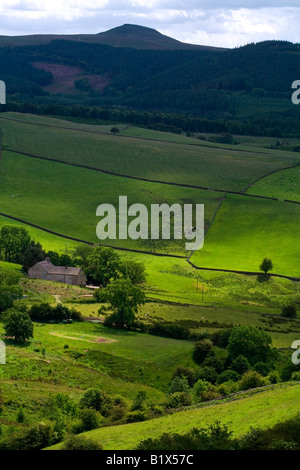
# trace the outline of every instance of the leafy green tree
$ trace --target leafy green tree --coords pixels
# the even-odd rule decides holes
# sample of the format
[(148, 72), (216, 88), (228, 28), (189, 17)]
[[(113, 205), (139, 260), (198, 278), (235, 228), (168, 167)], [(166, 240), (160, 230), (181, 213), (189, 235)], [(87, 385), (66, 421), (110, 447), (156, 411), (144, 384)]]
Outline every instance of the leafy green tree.
[(99, 389), (95, 388), (91, 388), (86, 391), (80, 401), (80, 406), (82, 407), (95, 409), (97, 411), (101, 411), (102, 408), (107, 398), (106, 394)]
[(183, 392), (188, 393), (190, 389), (189, 383), (187, 378), (183, 376), (183, 377), (176, 376), (170, 383), (168, 393), (171, 394), (178, 392)]
[(260, 270), (264, 272), (265, 274), (273, 269), (273, 264), (271, 260), (267, 258), (264, 258), (260, 266)]
[(3, 225), (0, 230), (0, 251), (3, 255), (6, 261), (16, 262), (20, 262), (22, 255), (29, 246), (31, 240), (30, 236), (28, 232), (25, 228), (19, 226), (9, 225)]
[(125, 277), (129, 277), (131, 280), (133, 284), (139, 284), (145, 282), (146, 278), (145, 267), (143, 263), (132, 260), (126, 260), (122, 262), (121, 270)]
[(6, 336), (14, 337), (15, 341), (18, 343), (24, 344), (28, 339), (33, 338), (33, 325), (29, 315), (25, 312), (20, 311), (16, 310), (12, 310), (6, 318), (5, 321), (5, 332)]
[(97, 247), (87, 258), (86, 263), (85, 274), (91, 281), (104, 287), (106, 287), (109, 281), (116, 278), (120, 277), (121, 273), (121, 260), (119, 255), (112, 248), (104, 247)]
[(243, 355), (239, 355), (239, 356), (235, 358), (231, 366), (231, 369), (239, 374), (242, 374), (248, 371), (251, 367), (251, 365), (247, 358)]
[(22, 254), (20, 260), (22, 265), (25, 270), (26, 271), (34, 265), (39, 262), (44, 260), (45, 258), (45, 253), (43, 249), (41, 244), (32, 240), (31, 241), (29, 245)]
[(135, 320), (135, 316), (139, 309), (139, 307), (145, 303), (146, 298), (145, 294), (141, 288), (132, 284), (131, 280), (126, 278), (118, 279), (113, 281), (104, 289), (99, 289), (100, 296), (99, 300), (103, 302), (108, 302), (108, 307), (104, 308), (106, 310), (112, 310), (113, 312), (109, 318), (110, 322), (114, 323), (121, 328), (125, 326), (129, 327), (133, 325)]
[(202, 339), (204, 340), (197, 341), (195, 345), (193, 356), (195, 361), (200, 364), (204, 361), (212, 349), (213, 348), (213, 344), (210, 340), (206, 339)]
[(259, 330), (251, 325), (247, 326), (240, 326), (233, 328), (232, 333), (231, 333), (228, 346), (229, 358), (232, 361), (241, 355), (245, 356), (252, 366), (253, 365), (258, 362), (270, 362), (274, 357), (273, 351), (271, 347), (272, 339), (270, 335), (263, 331)]
[(240, 390), (244, 390), (256, 388), (265, 385), (265, 381), (263, 377), (256, 371), (254, 370), (250, 370), (243, 375), (239, 383)]

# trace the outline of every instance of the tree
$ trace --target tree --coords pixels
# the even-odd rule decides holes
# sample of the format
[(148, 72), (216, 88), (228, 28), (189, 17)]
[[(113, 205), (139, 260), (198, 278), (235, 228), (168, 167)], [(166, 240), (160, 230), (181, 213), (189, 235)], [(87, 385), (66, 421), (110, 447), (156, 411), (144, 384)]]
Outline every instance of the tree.
[(273, 359), (273, 351), (271, 347), (272, 339), (270, 335), (263, 331), (259, 330), (253, 326), (250, 325), (246, 326), (240, 326), (233, 328), (232, 332), (229, 339), (228, 350), (229, 354), (229, 358), (232, 362), (241, 355), (245, 357), (250, 362), (251, 366), (260, 361), (268, 363), (269, 361)]
[(45, 258), (45, 253), (43, 249), (41, 244), (32, 240), (29, 245), (22, 254), (20, 260), (22, 265), (25, 270), (26, 271), (38, 262), (43, 261)]
[(26, 312), (16, 311), (18, 310), (12, 310), (7, 317), (5, 321), (5, 332), (6, 336), (10, 336), (14, 337), (15, 341), (18, 343), (24, 344), (28, 339), (33, 338), (33, 325), (31, 320), (29, 316)]
[(17, 285), (1, 285), (0, 283), (0, 313), (4, 312), (13, 306), (14, 300), (16, 300), (21, 299), (23, 295), (23, 288)]
[(115, 279), (121, 275), (121, 260), (119, 255), (112, 248), (104, 247), (97, 247), (87, 258), (86, 262), (87, 266), (85, 270), (85, 273), (88, 278), (97, 284), (99, 284), (105, 287), (111, 279)]
[(283, 306), (281, 310), (281, 315), (288, 318), (295, 318), (297, 315), (296, 308), (294, 304), (289, 304), (284, 306)]
[(273, 269), (273, 264), (271, 260), (267, 258), (264, 258), (260, 266), (260, 270), (264, 272), (265, 274), (269, 271)]
[(197, 342), (196, 342), (194, 351), (193, 356), (195, 361), (200, 364), (205, 360), (211, 350), (213, 346), (213, 344), (210, 340), (206, 339), (204, 339)]
[(141, 288), (133, 285), (130, 279), (126, 278), (118, 279), (111, 282), (105, 289), (99, 290), (102, 298), (101, 300), (109, 303), (108, 309), (113, 311), (113, 313), (110, 317), (110, 321), (121, 327), (127, 326), (128, 327), (132, 326), (135, 320), (135, 314), (137, 314), (139, 307), (145, 303), (146, 296)]
[(119, 133), (119, 129), (116, 127), (112, 127), (110, 130), (110, 132), (114, 134), (114, 135), (118, 133)]
[(124, 275), (125, 276), (130, 278), (133, 284), (139, 284), (145, 282), (146, 278), (145, 269), (145, 267), (143, 263), (132, 260), (126, 260), (122, 262), (121, 270)]
[(28, 231), (24, 228), (19, 226), (9, 225), (3, 225), (0, 231), (0, 251), (3, 254), (6, 261), (19, 262), (21, 261), (21, 257), (24, 252), (29, 245), (31, 240)]

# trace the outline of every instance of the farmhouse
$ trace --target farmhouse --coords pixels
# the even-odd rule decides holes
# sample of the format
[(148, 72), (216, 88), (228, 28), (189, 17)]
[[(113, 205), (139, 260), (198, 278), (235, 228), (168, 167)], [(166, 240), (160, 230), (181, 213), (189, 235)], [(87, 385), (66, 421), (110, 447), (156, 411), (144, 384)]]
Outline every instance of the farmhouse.
[(81, 268), (76, 267), (60, 266), (56, 266), (52, 264), (48, 256), (44, 261), (37, 263), (28, 270), (28, 276), (32, 278), (37, 278), (47, 280), (60, 282), (73, 285), (84, 286), (86, 285), (86, 278)]

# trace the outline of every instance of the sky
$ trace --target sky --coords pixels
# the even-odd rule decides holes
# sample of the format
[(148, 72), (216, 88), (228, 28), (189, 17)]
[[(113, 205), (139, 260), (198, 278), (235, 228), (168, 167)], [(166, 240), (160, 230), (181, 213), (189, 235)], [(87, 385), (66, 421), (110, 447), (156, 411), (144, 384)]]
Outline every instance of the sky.
[(181, 41), (196, 44), (229, 47), (237, 47), (252, 42), (273, 39), (288, 40), (294, 42), (300, 42), (300, 0), (267, 0), (263, 3), (257, 0), (101, 0), (0, 0), (0, 35), (50, 34), (68, 34), (99, 33), (126, 23), (136, 24), (153, 28), (162, 33)]

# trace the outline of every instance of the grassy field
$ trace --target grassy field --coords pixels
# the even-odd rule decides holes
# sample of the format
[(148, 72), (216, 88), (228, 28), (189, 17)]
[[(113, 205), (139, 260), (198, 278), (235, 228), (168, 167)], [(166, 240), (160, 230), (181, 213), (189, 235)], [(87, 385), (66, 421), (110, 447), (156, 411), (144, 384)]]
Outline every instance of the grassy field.
[[(241, 436), (254, 427), (266, 428), (282, 421), (295, 417), (300, 411), (298, 396), (300, 389), (300, 383), (293, 385), (266, 391), (248, 397), (226, 403), (214, 404), (201, 408), (195, 408), (144, 422), (102, 428), (82, 434), (102, 444), (105, 450), (131, 450), (143, 439), (159, 437), (164, 432), (184, 433), (194, 427), (201, 428), (213, 423), (217, 420), (227, 424), (233, 432), (233, 437)], [(48, 449), (56, 450), (60, 446), (56, 445)]]
[[(128, 206), (137, 202), (144, 204), (150, 209), (150, 203), (167, 203), (171, 205), (175, 202), (182, 205), (186, 203), (196, 203), (205, 205), (205, 217), (208, 223), (219, 202), (220, 194), (207, 191), (163, 185), (122, 178), (69, 166), (64, 166), (58, 163), (33, 159), (11, 152), (4, 151), (2, 156), (0, 180), (0, 189), (1, 211), (8, 214), (62, 234), (96, 243), (100, 242), (96, 235), (96, 226), (100, 219), (96, 215), (96, 210), (99, 204), (109, 203), (118, 208), (120, 195), (128, 195)], [(107, 240), (102, 243), (142, 249), (147, 249), (147, 242), (127, 240)], [(184, 251), (183, 241), (175, 242), (166, 241), (159, 246), (162, 251)]]
[[(258, 177), (271, 171), (289, 165), (293, 165), (299, 161), (299, 156), (292, 152), (246, 149), (209, 144), (198, 141), (196, 146), (186, 143), (187, 137), (179, 138), (177, 142), (148, 140), (142, 137), (132, 137), (120, 135), (113, 136), (102, 133), (85, 133), (74, 130), (39, 126), (35, 124), (1, 120), (1, 125), (3, 137), (3, 145), (15, 150), (74, 163), (82, 164), (123, 174), (162, 181), (181, 183), (217, 189), (241, 190)], [(163, 133), (157, 133), (158, 137), (163, 138)], [(22, 115), (16, 114), (16, 118), (22, 119)], [(40, 117), (38, 122), (43, 123), (44, 118)]]
[(272, 258), (274, 273), (300, 277), (300, 252), (296, 227), (300, 218), (300, 206), (294, 204), (232, 195), (228, 195), (223, 203), (211, 228), (206, 236), (204, 247), (193, 255), (191, 259), (198, 266), (252, 271), (259, 272), (259, 266), (264, 257)]
[(247, 190), (247, 193), (252, 194), (275, 197), (282, 200), (286, 199), (300, 202), (300, 167), (295, 168), (281, 171), (273, 174), (259, 181), (252, 186)]

